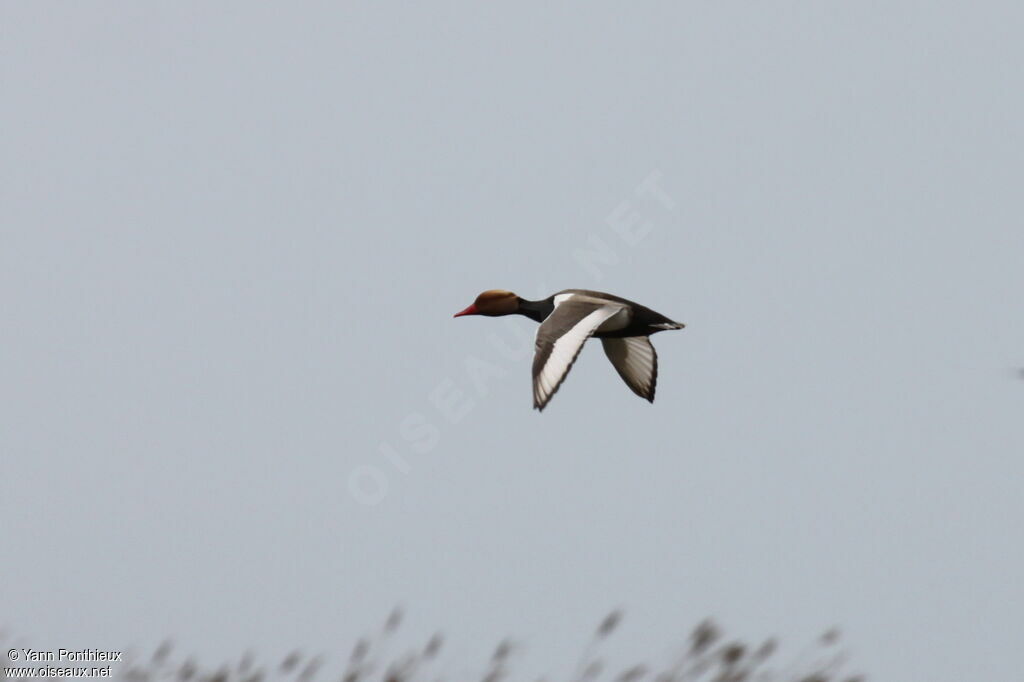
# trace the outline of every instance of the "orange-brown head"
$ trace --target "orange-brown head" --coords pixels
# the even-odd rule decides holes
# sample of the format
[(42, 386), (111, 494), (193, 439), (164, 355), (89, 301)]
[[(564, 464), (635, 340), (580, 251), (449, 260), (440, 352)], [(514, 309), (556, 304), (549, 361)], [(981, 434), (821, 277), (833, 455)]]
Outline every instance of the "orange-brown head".
[(488, 290), (480, 294), (473, 303), (465, 309), (455, 314), (454, 317), (469, 315), (500, 316), (516, 313), (519, 307), (519, 297), (513, 292), (502, 290)]

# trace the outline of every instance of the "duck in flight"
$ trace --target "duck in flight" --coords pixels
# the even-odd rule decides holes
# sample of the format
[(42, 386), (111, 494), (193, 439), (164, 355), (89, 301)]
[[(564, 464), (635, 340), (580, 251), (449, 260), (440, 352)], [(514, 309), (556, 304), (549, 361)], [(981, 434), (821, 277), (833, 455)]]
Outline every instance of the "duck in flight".
[(523, 315), (540, 323), (536, 337), (533, 367), (534, 408), (542, 411), (564, 380), (587, 339), (592, 336), (601, 339), (605, 353), (628, 387), (639, 396), (653, 403), (657, 378), (657, 356), (648, 336), (661, 331), (681, 329), (685, 326), (648, 308), (623, 298), (600, 292), (568, 288), (542, 300), (532, 302), (505, 290), (488, 290), (480, 294), (473, 303), (453, 317), (472, 315), (499, 316), (515, 314)]

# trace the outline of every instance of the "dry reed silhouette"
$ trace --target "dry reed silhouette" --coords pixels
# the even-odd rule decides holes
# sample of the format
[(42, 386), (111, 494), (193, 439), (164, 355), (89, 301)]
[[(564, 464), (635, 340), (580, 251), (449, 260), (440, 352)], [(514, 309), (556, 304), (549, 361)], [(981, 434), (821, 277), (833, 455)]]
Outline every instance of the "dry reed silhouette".
[[(780, 667), (771, 665), (778, 646), (776, 639), (768, 639), (755, 646), (726, 638), (719, 626), (709, 619), (698, 624), (673, 660), (659, 666), (637, 664), (613, 671), (600, 654), (601, 645), (618, 629), (624, 617), (623, 610), (614, 610), (605, 617), (594, 631), (569, 682), (804, 682), (865, 682), (865, 677), (847, 672), (847, 656), (839, 647), (840, 633), (838, 629), (827, 630), (792, 661)], [(467, 682), (466, 676), (454, 677), (429, 669), (443, 647), (443, 636), (437, 632), (423, 645), (385, 661), (386, 644), (402, 624), (402, 610), (394, 609), (376, 635), (361, 638), (355, 643), (340, 674), (322, 673), (324, 660), (323, 656), (307, 656), (299, 650), (292, 651), (276, 664), (257, 665), (251, 653), (244, 654), (238, 662), (205, 668), (193, 659), (175, 660), (171, 641), (160, 644), (150, 657), (128, 658), (123, 664), (114, 666), (113, 678), (127, 682), (270, 682), (275, 681), (316, 682)], [(517, 647), (511, 639), (501, 641), (480, 671), (469, 679), (481, 682), (500, 682), (515, 679), (510, 662)], [(12, 646), (13, 641), (0, 630), (0, 645)], [(0, 669), (0, 679), (7, 676)]]

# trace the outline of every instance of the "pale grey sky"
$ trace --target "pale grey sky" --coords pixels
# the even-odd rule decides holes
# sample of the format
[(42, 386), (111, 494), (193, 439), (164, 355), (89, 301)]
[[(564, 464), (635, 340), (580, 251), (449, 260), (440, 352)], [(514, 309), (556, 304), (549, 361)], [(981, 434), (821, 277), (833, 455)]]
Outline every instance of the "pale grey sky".
[[(618, 645), (624, 658), (658, 661), (706, 614), (740, 634), (801, 643), (831, 624), (843, 626), (856, 663), (876, 680), (1009, 680), (1019, 676), (1024, 554), (1020, 541), (1024, 439), (1024, 319), (1020, 180), (1024, 171), (1024, 96), (1019, 75), (1024, 12), (1019, 3), (517, 3), (505, 8), (468, 3), (2, 3), (0, 296), (3, 495), (2, 624), (44, 647), (151, 646), (168, 635), (212, 661), (252, 648), (271, 657), (296, 645), (334, 652), (403, 602), (411, 636), (444, 629), (454, 670), (474, 666), (507, 633), (526, 641), (522, 671), (565, 672), (597, 619), (617, 604), (629, 611)], [(588, 348), (545, 413), (531, 411), (529, 355), (506, 356), (532, 324), (450, 316), (488, 287), (542, 295), (567, 287), (597, 288), (635, 299), (689, 326), (654, 338), (662, 368), (653, 406), (630, 394), (597, 348)], [(636, 191), (653, 177), (665, 196)]]

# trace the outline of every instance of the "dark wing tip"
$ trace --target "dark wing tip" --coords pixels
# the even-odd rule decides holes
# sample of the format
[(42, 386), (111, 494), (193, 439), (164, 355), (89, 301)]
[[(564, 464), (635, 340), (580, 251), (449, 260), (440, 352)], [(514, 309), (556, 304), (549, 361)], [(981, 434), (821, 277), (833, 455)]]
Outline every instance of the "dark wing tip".
[(545, 409), (554, 397), (560, 387), (561, 382), (546, 396), (540, 395), (539, 397), (535, 396), (534, 401), (534, 409), (541, 411)]

